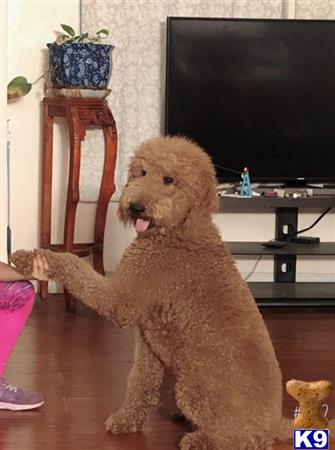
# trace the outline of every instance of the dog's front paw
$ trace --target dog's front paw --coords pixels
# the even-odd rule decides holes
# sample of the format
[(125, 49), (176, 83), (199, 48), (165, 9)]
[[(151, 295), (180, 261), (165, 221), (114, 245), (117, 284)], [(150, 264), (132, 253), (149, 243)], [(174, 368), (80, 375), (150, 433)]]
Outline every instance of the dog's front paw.
[(137, 417), (120, 411), (112, 415), (106, 420), (105, 425), (106, 430), (112, 434), (116, 435), (119, 434), (127, 434), (137, 432), (141, 432), (143, 428), (145, 421), (145, 417)]
[(58, 281), (62, 282), (67, 269), (66, 265), (68, 254), (42, 249), (36, 249), (33, 251), (18, 250), (11, 255), (11, 261), (19, 271), (29, 279), (35, 278), (34, 273), (34, 265), (33, 267), (34, 258), (38, 255), (42, 256), (45, 258), (48, 265), (48, 273), (46, 274), (49, 278)]
[(18, 250), (12, 254), (10, 259), (17, 269), (17, 270), (28, 278), (32, 278), (33, 268), (33, 261), (35, 254), (36, 256), (36, 251), (32, 251)]

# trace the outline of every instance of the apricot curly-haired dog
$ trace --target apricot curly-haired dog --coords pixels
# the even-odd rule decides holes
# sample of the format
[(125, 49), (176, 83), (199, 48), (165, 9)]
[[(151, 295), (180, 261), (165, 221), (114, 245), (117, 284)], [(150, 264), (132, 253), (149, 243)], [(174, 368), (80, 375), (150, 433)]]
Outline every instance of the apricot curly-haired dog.
[[(136, 343), (135, 362), (129, 377), (126, 398), (122, 407), (106, 421), (106, 428), (113, 433), (128, 433), (142, 430), (149, 408), (159, 405), (160, 389), (165, 369), (170, 368), (174, 374), (176, 403), (182, 412), (195, 426), (195, 431), (184, 436), (180, 444), (182, 450), (252, 450), (269, 448), (275, 440), (286, 439), (290, 434), (293, 422), (282, 417), (282, 382), (280, 369), (265, 325), (247, 285), (243, 280), (211, 217), (218, 208), (215, 173), (210, 157), (195, 144), (183, 138), (162, 137), (148, 141), (140, 146), (131, 162), (128, 182), (120, 199), (119, 216), (126, 223), (134, 224), (138, 235), (126, 252), (111, 279), (100, 276), (87, 264), (74, 255), (44, 251), (49, 264), (49, 276), (63, 284), (71, 293), (101, 314), (111, 319), (120, 327), (136, 327)], [(32, 252), (19, 251), (13, 257), (14, 264), (28, 276), (32, 269)]]

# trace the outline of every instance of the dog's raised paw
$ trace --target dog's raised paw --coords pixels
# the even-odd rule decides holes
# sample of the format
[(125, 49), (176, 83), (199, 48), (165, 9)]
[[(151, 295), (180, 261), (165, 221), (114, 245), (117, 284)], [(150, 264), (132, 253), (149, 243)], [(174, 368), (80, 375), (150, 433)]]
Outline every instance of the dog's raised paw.
[(144, 423), (144, 420), (140, 420), (136, 418), (128, 416), (127, 414), (121, 413), (115, 413), (110, 416), (105, 422), (105, 429), (110, 433), (115, 435), (122, 434), (128, 434), (142, 431)]
[(10, 259), (11, 261), (20, 272), (29, 278), (31, 277), (33, 270), (33, 259), (35, 255), (35, 252), (22, 250), (18, 250), (12, 254)]

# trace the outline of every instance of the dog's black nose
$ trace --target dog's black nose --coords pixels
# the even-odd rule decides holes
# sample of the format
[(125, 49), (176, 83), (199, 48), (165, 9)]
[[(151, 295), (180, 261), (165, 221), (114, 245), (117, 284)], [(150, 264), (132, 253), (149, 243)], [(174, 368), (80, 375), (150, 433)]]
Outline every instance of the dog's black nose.
[(140, 203), (132, 203), (129, 205), (129, 209), (132, 215), (135, 216), (140, 216), (144, 214), (146, 210), (145, 206)]

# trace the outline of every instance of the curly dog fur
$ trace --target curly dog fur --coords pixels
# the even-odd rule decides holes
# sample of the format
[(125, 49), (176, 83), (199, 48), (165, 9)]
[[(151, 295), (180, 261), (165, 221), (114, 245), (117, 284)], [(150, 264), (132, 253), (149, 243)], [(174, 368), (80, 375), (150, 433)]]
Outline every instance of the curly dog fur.
[[(101, 314), (111, 319), (120, 327), (128, 326), (136, 327), (136, 349), (135, 362), (129, 377), (126, 398), (122, 407), (106, 421), (106, 428), (113, 433), (128, 433), (143, 430), (149, 407), (157, 407), (160, 401), (160, 389), (165, 369), (172, 370), (175, 378), (175, 396), (178, 407), (195, 426), (196, 430), (185, 435), (180, 444), (181, 450), (262, 450), (271, 448), (273, 441), (289, 438), (293, 422), (282, 417), (282, 381), (280, 369), (264, 322), (246, 283), (242, 279), (228, 250), (211, 218), (211, 214), (218, 210), (218, 201), (214, 168), (208, 156), (195, 144), (183, 138), (161, 137), (149, 141), (140, 146), (131, 162), (128, 182), (120, 199), (119, 216), (126, 223), (135, 223), (138, 230), (138, 236), (126, 251), (111, 279), (100, 276), (87, 264), (72, 254), (42, 251), (48, 259), (50, 277), (60, 282), (74, 295)], [(13, 257), (14, 264), (27, 275), (31, 274), (33, 252), (18, 251)]]

